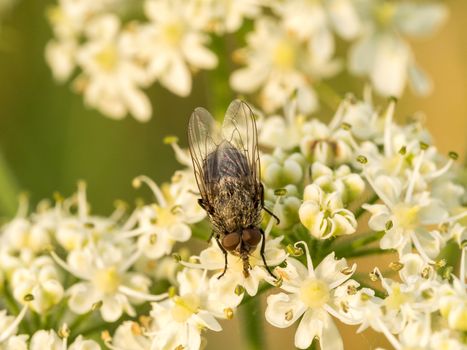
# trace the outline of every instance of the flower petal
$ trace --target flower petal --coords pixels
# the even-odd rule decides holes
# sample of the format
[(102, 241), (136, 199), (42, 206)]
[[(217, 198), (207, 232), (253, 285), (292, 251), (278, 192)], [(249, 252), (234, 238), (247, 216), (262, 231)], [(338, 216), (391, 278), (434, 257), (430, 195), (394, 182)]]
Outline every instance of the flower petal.
[(271, 295), (267, 297), (267, 307), (265, 313), (266, 320), (271, 324), (279, 328), (284, 328), (288, 327), (294, 323), (306, 310), (306, 306), (296, 297), (292, 297), (284, 293), (277, 294)]

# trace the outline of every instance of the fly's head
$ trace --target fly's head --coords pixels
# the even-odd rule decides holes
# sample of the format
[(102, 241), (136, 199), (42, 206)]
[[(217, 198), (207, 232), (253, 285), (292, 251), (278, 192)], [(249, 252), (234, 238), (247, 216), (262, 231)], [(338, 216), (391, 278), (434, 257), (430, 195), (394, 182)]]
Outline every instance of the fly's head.
[(242, 229), (229, 233), (225, 234), (222, 240), (222, 245), (226, 250), (230, 252), (235, 253), (241, 256), (245, 254), (249, 254), (254, 251), (257, 246), (261, 240), (262, 234), (260, 229), (256, 227), (249, 227), (251, 228)]

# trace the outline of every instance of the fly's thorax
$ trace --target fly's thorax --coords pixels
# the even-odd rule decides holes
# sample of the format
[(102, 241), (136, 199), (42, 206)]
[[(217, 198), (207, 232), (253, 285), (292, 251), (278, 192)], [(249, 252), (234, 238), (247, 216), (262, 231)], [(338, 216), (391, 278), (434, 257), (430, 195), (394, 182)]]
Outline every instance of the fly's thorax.
[(261, 221), (261, 208), (262, 210), (261, 198), (250, 190), (251, 185), (245, 185), (241, 178), (223, 177), (216, 184), (212, 186), (213, 192), (211, 197), (212, 201), (213, 212), (210, 217), (215, 227), (219, 227), (220, 231), (224, 233), (234, 232), (246, 227), (258, 226)]

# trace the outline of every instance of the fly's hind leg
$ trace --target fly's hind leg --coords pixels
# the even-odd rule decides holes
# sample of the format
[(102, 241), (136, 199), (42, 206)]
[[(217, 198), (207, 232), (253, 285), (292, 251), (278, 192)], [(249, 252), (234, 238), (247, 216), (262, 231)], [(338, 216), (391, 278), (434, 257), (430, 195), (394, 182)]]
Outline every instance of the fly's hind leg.
[(270, 275), (275, 279), (277, 279), (277, 277), (271, 272), (270, 268), (267, 263), (265, 257), (264, 253), (265, 251), (265, 242), (266, 238), (263, 230), (262, 229), (260, 230), (262, 237), (260, 250), (260, 254), (265, 267)]
[(227, 254), (228, 254), (224, 247), (222, 245), (219, 240), (219, 235), (216, 235), (215, 239), (219, 247), (220, 248), (224, 255), (224, 260), (225, 264), (224, 265), (224, 269), (221, 275), (217, 277), (219, 279), (224, 276), (225, 272), (226, 274), (228, 264), (227, 260), (228, 256)]
[(277, 222), (277, 224), (280, 224), (280, 220), (274, 213), (264, 206), (264, 187), (262, 183), (261, 184), (260, 188), (261, 202), (261, 206), (263, 210), (264, 210), (274, 218)]

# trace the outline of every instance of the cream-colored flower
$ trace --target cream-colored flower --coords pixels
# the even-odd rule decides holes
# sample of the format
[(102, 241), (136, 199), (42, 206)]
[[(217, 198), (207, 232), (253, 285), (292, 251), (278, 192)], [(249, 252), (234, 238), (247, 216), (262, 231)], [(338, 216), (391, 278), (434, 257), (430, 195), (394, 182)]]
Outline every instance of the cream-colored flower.
[(303, 43), (279, 23), (269, 18), (264, 17), (257, 20), (255, 24), (255, 30), (247, 36), (248, 47), (238, 53), (245, 60), (246, 66), (235, 71), (230, 78), (231, 86), (237, 91), (244, 93), (260, 92), (259, 102), (266, 112), (271, 112), (286, 104), (293, 94), (298, 93), (299, 111), (308, 112), (317, 109), (317, 98), (310, 82), (311, 79), (331, 76), (337, 71), (338, 67), (331, 59), (331, 54), (325, 55), (313, 55), (310, 46)]
[(350, 71), (355, 74), (369, 76), (374, 87), (377, 92), (386, 96), (401, 96), (408, 80), (415, 92), (422, 94), (428, 94), (432, 88), (431, 81), (417, 65), (411, 49), (404, 36), (417, 38), (429, 35), (437, 30), (447, 17), (447, 8), (441, 3), (417, 3), (413, 1), (399, 2), (377, 1), (360, 1), (358, 5), (363, 16), (363, 21), (366, 29), (361, 37), (353, 46), (350, 51), (349, 64)]
[(306, 247), (307, 267), (294, 258), (287, 258), (287, 264), (285, 268), (278, 267), (274, 270), (282, 279), (281, 289), (287, 293), (272, 294), (267, 299), (267, 308), (265, 312), (266, 320), (273, 325), (280, 328), (289, 327), (301, 317), (299, 325), (295, 334), (295, 346), (301, 349), (305, 349), (309, 347), (316, 336), (322, 349), (343, 349), (343, 341), (330, 315), (337, 317), (342, 321), (346, 321), (345, 317), (340, 315), (334, 308), (334, 292), (336, 288), (347, 281), (355, 270), (355, 265), (351, 268), (347, 267), (345, 259), (335, 260), (334, 253), (329, 254), (314, 270), (308, 250)]
[(151, 328), (152, 343), (150, 348), (155, 350), (183, 348), (190, 349), (199, 349), (201, 344), (201, 330), (208, 329), (218, 332), (223, 329), (215, 317), (225, 317), (223, 312), (219, 313), (210, 308), (215, 303), (208, 303), (210, 296), (210, 290), (206, 273), (200, 270), (192, 270), (186, 269), (180, 273), (178, 278), (180, 286), (179, 294), (161, 302), (153, 303), (151, 314), (152, 319)]
[(88, 39), (79, 49), (77, 53), (77, 61), (83, 72), (76, 82), (76, 86), (82, 90), (86, 103), (102, 112), (106, 116), (118, 119), (125, 117), (128, 112), (140, 121), (147, 121), (151, 117), (152, 109), (148, 98), (140, 89), (149, 83), (147, 74), (142, 64), (137, 60), (132, 51), (132, 40), (124, 40), (125, 33), (120, 31), (120, 20), (115, 15), (107, 14), (96, 18), (86, 26), (86, 32)]
[[(16, 269), (13, 273), (11, 279), (11, 286), (15, 299), (21, 303), (29, 305), (30, 308), (41, 314), (45, 313), (60, 302), (64, 295), (64, 290), (59, 278), (58, 272), (50, 257), (43, 256), (34, 260), (30, 266)], [(26, 296), (30, 295), (34, 299), (31, 301), (26, 301)]]
[[(212, 283), (216, 283), (216, 288), (233, 291), (239, 286), (243, 287), (248, 294), (252, 296), (256, 295), (258, 288), (260, 282), (270, 276), (265, 267), (260, 252), (261, 244), (258, 245), (254, 252), (250, 253), (249, 260), (251, 268), (249, 271), (249, 276), (245, 277), (243, 269), (244, 267), (241, 257), (229, 253), (227, 256), (227, 269), (225, 273), (221, 278), (217, 279), (224, 272), (225, 264), (225, 259), (224, 254), (213, 238), (211, 246), (203, 250), (197, 258), (200, 264), (194, 264), (186, 263), (187, 266), (195, 267), (213, 271), (215, 272)], [(281, 248), (280, 244), (282, 237), (271, 239), (267, 239), (265, 245), (265, 260), (270, 267), (280, 264), (286, 257), (285, 251)]]
[(128, 257), (122, 249), (107, 242), (101, 242), (96, 246), (90, 246), (83, 249), (70, 252), (67, 257), (67, 262), (62, 261), (54, 252), (53, 256), (56, 262), (71, 274), (83, 280), (71, 286), (66, 292), (69, 297), (68, 304), (71, 310), (78, 314), (83, 314), (91, 310), (98, 304), (100, 313), (106, 322), (115, 322), (124, 312), (130, 315), (136, 315), (132, 304), (138, 304), (144, 301), (153, 300), (159, 300), (166, 296), (148, 295), (150, 281), (147, 277), (140, 274), (127, 271), (140, 255), (139, 251)]
[(128, 232), (123, 232), (121, 237), (138, 237), (138, 245), (142, 252), (149, 258), (159, 258), (170, 253), (173, 247), (176, 242), (186, 242), (191, 236), (191, 229), (189, 225), (201, 221), (206, 215), (197, 203), (196, 197), (192, 189), (195, 185), (192, 181), (193, 176), (187, 177), (185, 173), (178, 173), (172, 178), (173, 182), (165, 185), (161, 190), (152, 180), (144, 176), (136, 177), (133, 184), (138, 187), (145, 181), (153, 192), (158, 203), (156, 204), (145, 206), (137, 210), (136, 216), (137, 220), (136, 226)]
[(352, 234), (356, 231), (357, 223), (353, 213), (344, 207), (340, 192), (325, 193), (317, 184), (311, 184), (306, 187), (304, 193), (304, 201), (299, 210), (299, 216), (302, 223), (310, 232), (310, 234), (319, 239), (326, 239), (335, 236)]
[(192, 16), (191, 8), (182, 0), (145, 0), (144, 5), (145, 15), (150, 19), (150, 23), (143, 25), (140, 29), (138, 56), (147, 63), (147, 73), (153, 79), (157, 79), (161, 84), (174, 93), (181, 96), (190, 95), (192, 83), (192, 71), (203, 69), (213, 69), (217, 64), (217, 56), (206, 47), (209, 41), (209, 37), (193, 24), (194, 20)]

